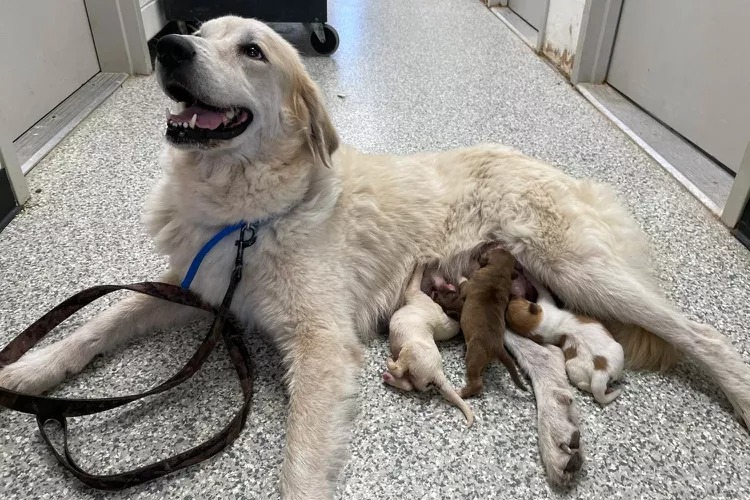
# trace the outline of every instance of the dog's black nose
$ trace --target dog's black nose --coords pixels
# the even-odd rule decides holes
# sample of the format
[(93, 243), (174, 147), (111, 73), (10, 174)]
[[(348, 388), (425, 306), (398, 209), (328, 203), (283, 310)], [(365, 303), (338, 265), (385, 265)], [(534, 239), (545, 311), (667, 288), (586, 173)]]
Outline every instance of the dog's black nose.
[(157, 58), (162, 65), (173, 68), (181, 64), (191, 61), (194, 57), (196, 53), (191, 42), (188, 37), (174, 34), (163, 36), (157, 43)]

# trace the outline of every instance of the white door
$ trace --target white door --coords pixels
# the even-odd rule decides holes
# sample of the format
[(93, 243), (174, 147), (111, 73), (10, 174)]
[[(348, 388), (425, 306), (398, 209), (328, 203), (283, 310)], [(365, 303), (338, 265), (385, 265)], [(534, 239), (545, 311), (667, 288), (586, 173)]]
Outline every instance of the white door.
[(750, 0), (724, 0), (709, 2), (677, 0), (624, 0), (607, 80), (610, 85), (733, 171), (737, 172), (750, 136), (750, 61), (747, 50), (747, 36), (750, 23)]
[(99, 66), (89, 26), (84, 0), (0, 0), (0, 115), (12, 140), (17, 138), (98, 72)]
[(545, 16), (547, 7), (547, 0), (509, 0), (508, 7), (517, 14), (538, 31), (541, 31)]

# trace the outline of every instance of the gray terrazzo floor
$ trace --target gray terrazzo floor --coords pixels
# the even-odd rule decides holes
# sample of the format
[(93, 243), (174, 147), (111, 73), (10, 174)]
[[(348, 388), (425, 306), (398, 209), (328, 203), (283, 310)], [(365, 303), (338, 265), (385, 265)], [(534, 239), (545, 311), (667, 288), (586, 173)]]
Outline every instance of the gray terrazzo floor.
[[(711, 323), (727, 335), (750, 363), (750, 255), (703, 207), (582, 98), (575, 90), (476, 0), (383, 1), (337, 1), (329, 19), (342, 36), (340, 50), (331, 58), (307, 58), (307, 66), (322, 88), (344, 141), (370, 152), (407, 153), (497, 140), (553, 163), (573, 175), (592, 177), (612, 184), (652, 240), (657, 277), (669, 297), (692, 318)], [(383, 386), (380, 376), (388, 344), (384, 337), (370, 344), (361, 380), (360, 413), (338, 492), (342, 499), (440, 498), (445, 499), (486, 498), (750, 498), (750, 436), (733, 420), (727, 401), (694, 364), (685, 361), (670, 375), (627, 373), (624, 395), (603, 410), (578, 392), (587, 462), (576, 486), (564, 493), (548, 487), (538, 456), (533, 397), (513, 389), (503, 369), (490, 368), (485, 396), (473, 402), (478, 422), (467, 431), (458, 412), (436, 395), (401, 394)], [(143, 199), (159, 174), (155, 159), (160, 149), (165, 101), (151, 77), (131, 78), (63, 142), (28, 177), (34, 196), (25, 209), (0, 235), (0, 342), (4, 343), (49, 308), (80, 288), (102, 283), (124, 283), (156, 277), (166, 264), (146, 237), (139, 219)], [(244, 433), (232, 447), (209, 461), (150, 484), (115, 493), (91, 492), (64, 473), (47, 451), (31, 418), (0, 410), (0, 498), (276, 498), (284, 430), (285, 398), (277, 354), (261, 335), (247, 335), (258, 367), (254, 405)], [(107, 472), (132, 467), (206, 438), (228, 419), (238, 401), (238, 386), (222, 352), (191, 382), (164, 397), (101, 416), (74, 420), (72, 447), (84, 466)], [(65, 383), (55, 394), (106, 395), (143, 390), (176, 371), (201, 338), (205, 324), (140, 340), (94, 363), (79, 376)], [(460, 340), (442, 345), (448, 376), (457, 384), (463, 375)], [(70, 323), (65, 333), (106, 304), (101, 302)]]

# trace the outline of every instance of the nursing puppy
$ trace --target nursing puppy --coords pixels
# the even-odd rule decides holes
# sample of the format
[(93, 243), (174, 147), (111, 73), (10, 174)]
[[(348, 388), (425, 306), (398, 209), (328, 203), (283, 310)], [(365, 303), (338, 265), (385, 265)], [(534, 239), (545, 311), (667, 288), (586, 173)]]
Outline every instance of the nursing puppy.
[(526, 391), (526, 387), (521, 380), (514, 361), (505, 348), (503, 341), (505, 330), (505, 313), (511, 291), (515, 260), (511, 254), (501, 248), (495, 247), (486, 251), (480, 259), (479, 263), (481, 267), (472, 274), (470, 279), (462, 281), (459, 293), (452, 293), (443, 289), (436, 294), (436, 302), (441, 305), (449, 316), (460, 319), (460, 323), (465, 339), (467, 349), (465, 358), (467, 374), (467, 384), (460, 392), (461, 397), (471, 397), (480, 392), (483, 386), (482, 376), (484, 371), (491, 361), (497, 359), (505, 365), (513, 381), (520, 388)]
[(458, 323), (445, 315), (441, 307), (421, 291), (421, 283), (424, 272), (424, 265), (419, 265), (415, 271), (404, 293), (405, 305), (394, 313), (389, 323), (389, 342), (392, 356), (387, 359), (388, 371), (383, 374), (384, 381), (393, 386), (406, 390), (417, 389), (424, 392), (432, 383), (447, 400), (460, 408), (466, 418), (468, 427), (473, 424), (474, 416), (468, 404), (462, 400), (443, 372), (442, 359), (434, 340), (435, 336), (448, 338), (457, 334), (459, 329)]
[[(289, 402), (280, 486), (283, 499), (317, 500), (332, 498), (346, 454), (359, 391), (357, 380), (363, 361), (363, 342), (376, 337), (379, 325), (400, 306), (404, 286), (418, 257), (438, 262), (453, 283), (466, 273), (475, 249), (492, 242), (501, 244), (571, 309), (602, 321), (624, 347), (633, 368), (665, 369), (677, 362), (681, 350), (695, 358), (723, 389), (742, 421), (750, 422), (750, 369), (728, 339), (710, 326), (690, 321), (666, 299), (652, 278), (645, 235), (609, 186), (591, 180), (577, 179), (548, 164), (503, 145), (492, 144), (409, 155), (367, 154), (341, 143), (317, 85), (311, 79), (296, 51), (268, 26), (256, 20), (224, 17), (203, 23), (195, 35), (167, 35), (158, 40), (156, 74), (164, 94), (182, 105), (163, 123), (167, 138), (160, 160), (163, 171), (146, 203), (144, 219), (157, 251), (169, 262), (159, 280), (179, 285), (196, 253), (219, 231), (240, 221), (260, 223), (256, 243), (245, 251), (243, 274), (231, 305), (231, 313), (250, 331), (262, 331), (275, 343), (282, 357)], [(94, 357), (137, 336), (177, 328), (196, 319), (195, 310), (136, 295), (120, 301), (59, 342), (33, 350), (11, 365), (0, 368), (0, 386), (24, 392), (41, 393), (82, 370)], [(532, 341), (508, 337), (515, 356), (533, 380), (537, 405), (540, 454), (552, 483), (567, 484), (581, 467), (580, 436), (573, 399), (555, 397), (569, 386), (563, 370), (549, 369), (550, 352)], [(228, 285), (236, 253), (235, 234), (212, 247), (190, 286), (208, 304), (220, 305)]]
[(537, 305), (522, 298), (511, 299), (506, 315), (508, 324), (513, 331), (538, 343), (555, 345), (561, 348), (564, 354), (567, 374), (573, 384), (580, 389), (593, 394), (596, 401), (603, 405), (610, 403), (622, 393), (620, 389), (609, 391), (609, 380), (619, 380), (622, 375), (624, 364), (623, 348), (611, 335), (601, 323), (588, 317), (557, 308), (549, 292), (538, 286), (539, 298)]

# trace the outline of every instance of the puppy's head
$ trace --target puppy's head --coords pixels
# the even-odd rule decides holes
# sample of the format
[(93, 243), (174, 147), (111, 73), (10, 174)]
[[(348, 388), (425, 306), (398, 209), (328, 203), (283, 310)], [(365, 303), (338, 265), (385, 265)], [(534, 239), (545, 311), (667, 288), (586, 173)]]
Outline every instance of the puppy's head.
[(272, 144), (278, 149), (280, 143), (294, 155), (299, 150), (310, 156), (314, 162), (330, 166), (330, 155), (338, 147), (338, 138), (324, 106), (318, 89), (305, 70), (295, 49), (268, 26), (256, 20), (228, 16), (206, 22), (192, 35), (167, 35), (158, 41), (156, 72), (159, 83), (168, 97), (177, 102), (175, 110), (167, 114), (167, 141), (175, 147), (188, 150), (221, 151), (232, 150), (251, 162), (263, 154), (265, 144)]
[(479, 262), (480, 266), (484, 267), (488, 265), (494, 265), (492, 266), (513, 268), (515, 264), (515, 260), (513, 256), (503, 248), (498, 246), (494, 246), (481, 254), (479, 258)]
[(506, 312), (506, 320), (509, 327), (517, 333), (521, 335), (528, 335), (538, 327), (542, 320), (543, 316), (542, 308), (537, 304), (521, 298), (515, 298), (509, 302)]
[(454, 285), (446, 285), (448, 286), (437, 288), (432, 292), (431, 297), (436, 303), (442, 307), (447, 316), (457, 321), (460, 321), (462, 309), (463, 311), (464, 300), (459, 292)]

